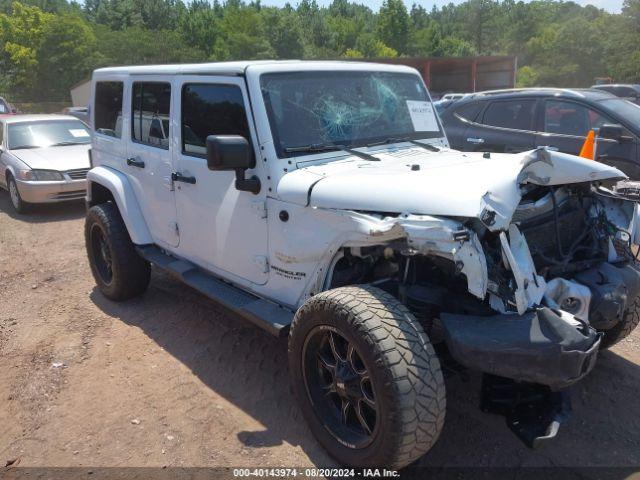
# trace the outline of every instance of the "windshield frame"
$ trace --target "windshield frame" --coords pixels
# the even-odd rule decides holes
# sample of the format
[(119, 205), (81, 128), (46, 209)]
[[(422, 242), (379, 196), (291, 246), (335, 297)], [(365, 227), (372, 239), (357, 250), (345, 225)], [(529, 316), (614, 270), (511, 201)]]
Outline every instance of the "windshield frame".
[(327, 145), (335, 146), (336, 149), (326, 151), (333, 154), (342, 147), (353, 149), (371, 146), (379, 146), (392, 137), (392, 141), (387, 144), (399, 143), (403, 141), (410, 141), (436, 139), (446, 139), (443, 127), (428, 89), (419, 73), (411, 69), (399, 71), (383, 68), (379, 69), (373, 68), (369, 64), (368, 68), (347, 68), (291, 70), (276, 70), (259, 72), (258, 83), (261, 101), (265, 111), (268, 128), (276, 155), (280, 159), (287, 159), (313, 155), (317, 156), (321, 152), (315, 151), (286, 151), (295, 149), (303, 145), (289, 146), (282, 146), (276, 118), (268, 96), (264, 94), (264, 78), (276, 76), (297, 76), (301, 77), (333, 74), (337, 73), (347, 75), (351, 74), (394, 75), (413, 77), (420, 85), (426, 97), (424, 101), (429, 103), (433, 110), (438, 131), (408, 131), (401, 134), (387, 132), (374, 137), (358, 138), (356, 142), (351, 141), (318, 142)]
[[(13, 122), (8, 122), (6, 130), (6, 145), (9, 150), (16, 150), (42, 148), (46, 148), (54, 146), (65, 146), (86, 145), (91, 143), (91, 132), (88, 126), (80, 120), (75, 118), (61, 118), (59, 119), (54, 119), (32, 120)], [(82, 128), (89, 134), (88, 136), (76, 137), (80, 140), (63, 145), (55, 145), (60, 142), (54, 142), (47, 145), (40, 145), (36, 144), (28, 145), (12, 145), (11, 140), (12, 134), (11, 130), (15, 127), (29, 125), (41, 125), (52, 124), (55, 123), (59, 123), (78, 124), (78, 129)]]

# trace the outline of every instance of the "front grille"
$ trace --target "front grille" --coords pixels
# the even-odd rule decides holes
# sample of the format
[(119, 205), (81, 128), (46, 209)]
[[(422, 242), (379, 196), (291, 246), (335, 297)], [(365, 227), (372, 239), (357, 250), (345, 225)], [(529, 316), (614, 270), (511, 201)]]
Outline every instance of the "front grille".
[(86, 179), (89, 169), (87, 168), (85, 169), (77, 169), (71, 170), (64, 172), (73, 180), (75, 180)]

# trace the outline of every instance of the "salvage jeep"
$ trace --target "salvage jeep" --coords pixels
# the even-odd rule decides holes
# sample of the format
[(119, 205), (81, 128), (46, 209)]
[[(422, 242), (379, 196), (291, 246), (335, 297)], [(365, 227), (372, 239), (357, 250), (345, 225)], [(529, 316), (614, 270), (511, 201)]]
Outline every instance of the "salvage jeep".
[(545, 148), (517, 154), (452, 151), (418, 71), (404, 66), (348, 62), (253, 62), (106, 68), (93, 72), (91, 116), (93, 132), (87, 199), (86, 250), (99, 291), (117, 302), (142, 294), (150, 282), (150, 265), (164, 270), (230, 310), (278, 336), (288, 335), (289, 367), (293, 389), (312, 432), (331, 455), (344, 465), (402, 468), (425, 454), (435, 443), (444, 425), (446, 401), (443, 371), (482, 371), (481, 409), (505, 416), (508, 426), (530, 447), (554, 437), (569, 408), (565, 387), (583, 379), (594, 367), (599, 349), (610, 348), (638, 325), (640, 278), (635, 262), (640, 239), (639, 206), (614, 188), (625, 174), (610, 166)]

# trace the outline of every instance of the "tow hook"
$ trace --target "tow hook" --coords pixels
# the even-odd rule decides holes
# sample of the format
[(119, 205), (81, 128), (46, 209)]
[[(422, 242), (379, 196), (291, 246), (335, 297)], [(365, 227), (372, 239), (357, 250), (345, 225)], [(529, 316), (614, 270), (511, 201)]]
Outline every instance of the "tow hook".
[(570, 395), (565, 391), (553, 391), (547, 386), (538, 384), (518, 382), (513, 380), (484, 373), (482, 382), (481, 397), (481, 410), (486, 413), (491, 413), (501, 415), (505, 417), (507, 425), (520, 440), (530, 448), (536, 448), (553, 439), (557, 434), (561, 423), (567, 419), (571, 411)]

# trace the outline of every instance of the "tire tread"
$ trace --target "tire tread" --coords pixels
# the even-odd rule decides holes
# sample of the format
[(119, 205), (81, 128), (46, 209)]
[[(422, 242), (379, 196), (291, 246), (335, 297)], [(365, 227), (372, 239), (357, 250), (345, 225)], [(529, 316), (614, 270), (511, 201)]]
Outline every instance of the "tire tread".
[(619, 342), (630, 335), (640, 322), (640, 296), (637, 296), (630, 308), (625, 311), (622, 321), (609, 330), (603, 331), (604, 335), (601, 341), (601, 348), (608, 349), (612, 347)]
[(445, 387), (439, 361), (433, 348), (421, 326), (406, 307), (390, 294), (372, 286), (352, 286), (326, 291), (315, 296), (305, 303), (296, 314), (291, 327), (290, 338), (296, 335), (297, 328), (313, 310), (321, 309), (344, 314), (350, 323), (374, 348), (376, 365), (381, 366), (387, 373), (385, 387), (394, 391), (394, 398), (399, 400), (388, 414), (395, 419), (394, 437), (389, 444), (395, 446), (381, 459), (386, 467), (401, 468), (411, 463), (426, 453), (435, 443), (443, 426), (446, 406)]
[[(142, 294), (147, 289), (150, 278), (150, 264), (138, 255), (132, 242), (125, 224), (116, 205), (112, 201), (91, 207), (88, 212), (85, 227), (85, 241), (93, 275), (103, 294), (114, 301), (123, 301)], [(90, 232), (92, 225), (97, 222), (101, 223), (110, 244), (113, 263), (113, 279), (111, 286), (105, 286), (99, 277), (91, 257)]]

